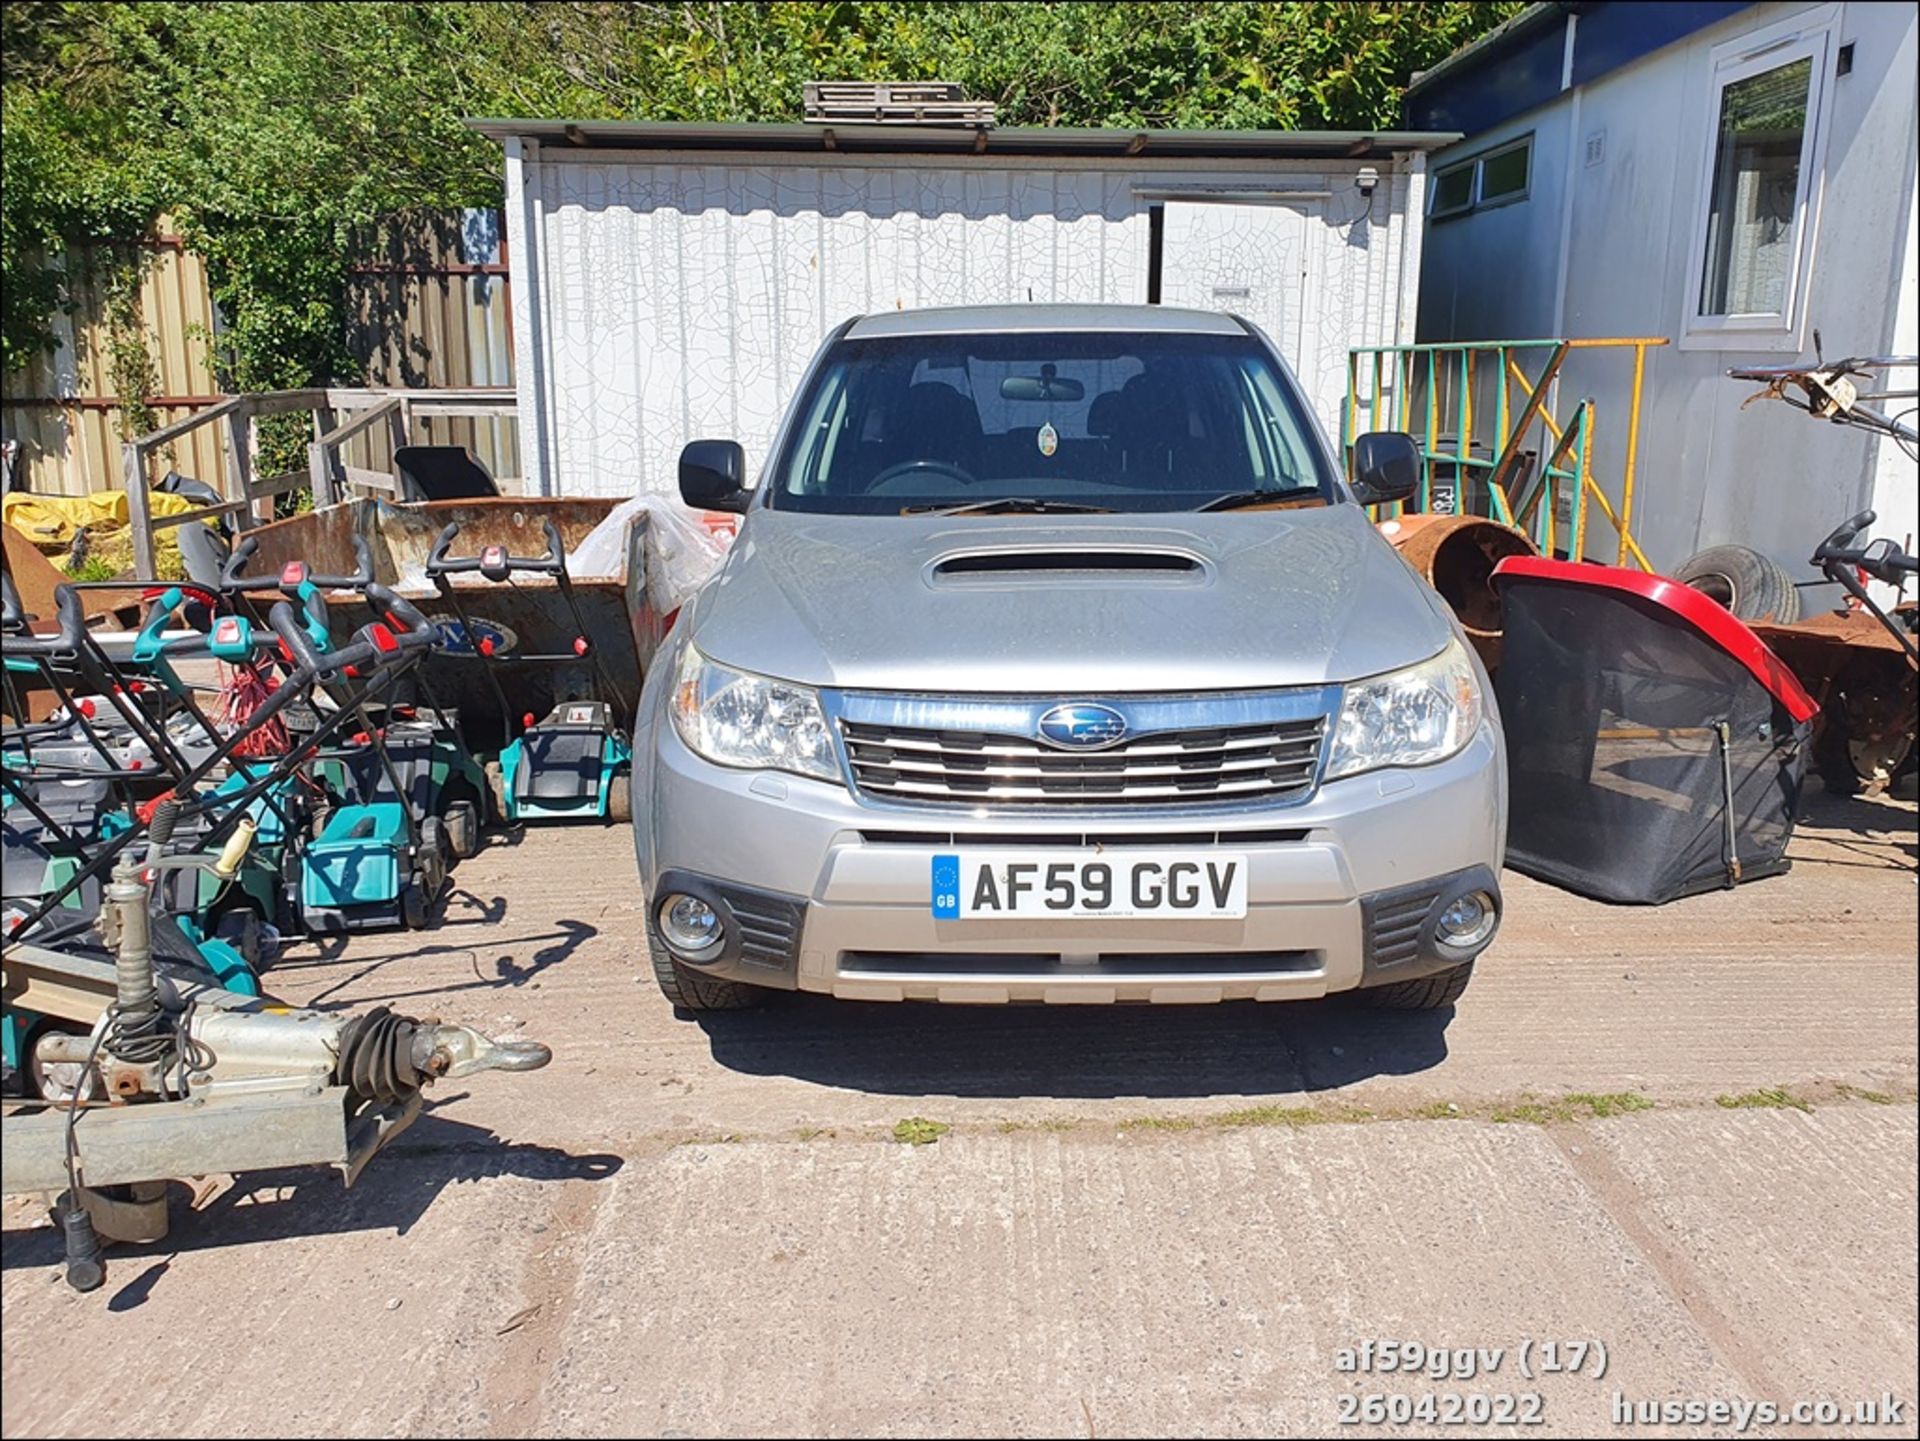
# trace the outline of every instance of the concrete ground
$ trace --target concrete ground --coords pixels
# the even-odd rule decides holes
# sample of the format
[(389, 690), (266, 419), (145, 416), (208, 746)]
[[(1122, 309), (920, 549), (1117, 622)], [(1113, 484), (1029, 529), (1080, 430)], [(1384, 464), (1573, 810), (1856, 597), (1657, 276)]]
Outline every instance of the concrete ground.
[[(1611, 1434), (1619, 1406), (1662, 1401), (1904, 1401), (1892, 1426), (1799, 1426), (1797, 1434), (1916, 1434), (1916, 844), (1913, 806), (1817, 800), (1787, 876), (1653, 910), (1603, 907), (1510, 875), (1508, 926), (1455, 1014), (1383, 1016), (1346, 1003), (1158, 1009), (948, 1009), (789, 999), (756, 1013), (676, 1020), (647, 976), (624, 831), (535, 831), (463, 863), (447, 920), (437, 931), (294, 949), (270, 978), (288, 1000), (453, 1016), (554, 1045), (547, 1071), (458, 1082), (349, 1192), (329, 1173), (292, 1172), (203, 1182), (162, 1245), (115, 1252), (105, 1289), (82, 1298), (59, 1282), (57, 1239), (35, 1206), (10, 1200), (0, 1264), (3, 1434), (1002, 1435), (1329, 1434), (1509, 1434), (1533, 1406), (1555, 1434)], [(1369, 1341), (1485, 1349), (1469, 1377), (1352, 1370)], [(1431, 1424), (1365, 1424), (1373, 1406), (1434, 1406)]]

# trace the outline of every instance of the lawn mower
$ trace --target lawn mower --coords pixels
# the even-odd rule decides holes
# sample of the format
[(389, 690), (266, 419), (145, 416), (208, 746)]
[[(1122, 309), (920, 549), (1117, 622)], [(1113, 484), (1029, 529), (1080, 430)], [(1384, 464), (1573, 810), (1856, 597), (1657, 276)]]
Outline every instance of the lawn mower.
[[(475, 657), (484, 669), (510, 731), (487, 774), (497, 813), (505, 820), (630, 819), (630, 744), (606, 698), (619, 694), (592, 641), (572, 586), (558, 529), (550, 518), (543, 521), (547, 553), (537, 557), (514, 556), (501, 544), (485, 545), (477, 556), (457, 557), (450, 553), (461, 524), (451, 521), (438, 533), (424, 570), (454, 614), (459, 634), (449, 639), (449, 648)], [(574, 639), (568, 652), (502, 654), (494, 637), (470, 617), (452, 577), (475, 573), (491, 584), (511, 584), (515, 574), (552, 578), (573, 622)], [(540, 720), (529, 710), (518, 717), (518, 730), (498, 669), (510, 665), (547, 665), (573, 671), (574, 689), (583, 689), (582, 663), (602, 694), (558, 698), (563, 682), (554, 684), (558, 703)]]
[[(181, 752), (163, 742), (165, 722), (146, 710), (161, 695), (163, 682), (134, 682), (131, 663), (123, 674), (86, 628), (78, 595), (71, 586), (58, 590), (59, 630), (47, 636), (33, 634), (8, 581), (0, 582), (0, 639), (7, 681), (6, 710), (17, 722), (7, 727), (0, 839), (4, 844), (4, 900), (0, 904), (0, 935), (51, 945), (101, 946), (102, 857), (117, 850), (140, 825), (139, 817), (189, 773)], [(236, 995), (258, 995), (259, 927), (250, 915), (230, 917), (229, 888), (264, 890), (271, 905), (271, 879), (238, 866), (220, 885), (194, 885), (192, 876), (170, 874), (151, 899), (150, 929), (157, 952), (173, 966), (205, 975)], [(27, 1077), (33, 1041), (50, 1027), (49, 1019), (10, 993), (0, 1030), (6, 1074), (38, 1091), (39, 1078)], [(29, 677), (61, 700), (51, 717), (41, 722), (20, 720), (31, 712), (19, 685)], [(74, 697), (69, 681), (104, 685), (98, 710), (88, 697)], [(164, 598), (142, 632), (156, 631), (167, 611)]]
[[(194, 707), (191, 694), (165, 662), (163, 653), (193, 636), (162, 640), (164, 621), (182, 598), (174, 591), (160, 595), (124, 661), (118, 663), (86, 628), (75, 588), (62, 588), (59, 631), (51, 637), (33, 636), (8, 586), (4, 622), (9, 714), (19, 718), (29, 711), (13, 681), (31, 676), (61, 701), (46, 721), (11, 724), (6, 731), (4, 838), (8, 925), (25, 917), (29, 903), (59, 893), (59, 927), (91, 926), (101, 904), (97, 879), (82, 874), (97, 849), (133, 827), (136, 815), (195, 764), (208, 761), (221, 739)], [(243, 991), (254, 988), (260, 948), (258, 923), (229, 924), (226, 890), (175, 888), (164, 897), (163, 942), (183, 941), (222, 983)], [(251, 893), (271, 916), (273, 878), (254, 867), (239, 875), (236, 895)], [(99, 696), (75, 696), (67, 682), (73, 679), (103, 687)], [(192, 726), (177, 724), (189, 712)]]
[[(374, 667), (332, 666), (311, 638), (326, 622), (324, 599), (312, 592), (297, 611), (285, 601), (275, 603), (265, 630), (243, 616), (218, 616), (208, 633), (166, 631), (163, 618), (180, 597), (165, 592), (140, 632), (148, 674), (171, 673), (171, 657), (216, 654), (244, 665), (278, 654), (289, 676), (206, 757), (190, 765), (175, 757), (157, 793), (106, 816), (90, 841), (36, 805), (28, 784), (8, 775), (8, 788), (40, 830), (18, 846), (19, 873), (41, 884), (9, 903), (5, 936), (39, 943), (100, 947), (101, 878), (162, 804), (181, 802), (162, 842), (185, 853), (244, 829), (250, 844), (218, 875), (186, 867), (151, 888), (153, 945), (169, 962), (212, 975), (225, 990), (258, 995), (256, 964), (261, 915), (272, 913), (281, 867), (269, 862), (248, 870), (257, 817), (274, 822), (278, 839), (298, 836), (305, 821), (282, 802), (341, 727), (364, 715), (368, 695), (379, 695), (439, 641), (439, 632), (407, 603), (376, 588), (373, 596), (394, 623), (376, 622), (360, 632), (381, 660)], [(333, 838), (333, 851), (324, 852), (319, 884), (336, 883), (314, 906), (302, 895), (302, 919), (317, 908), (322, 923), (364, 924), (370, 911), (424, 924), (426, 903), (445, 880), (439, 839), (430, 825), (390, 837), (376, 852), (334, 810), (313, 840), (295, 850), (303, 889), (316, 889), (308, 851)], [(91, 676), (113, 666), (85, 626), (77, 593), (64, 585), (55, 593), (60, 612), (57, 634), (34, 636), (18, 615), (3, 639), (7, 662), (15, 671), (34, 666), (57, 689), (63, 667)], [(276, 758), (240, 759), (250, 739), (320, 682), (351, 680), (359, 688), (316, 729)], [(8, 1060), (18, 1070), (39, 1017), (28, 1006), (9, 1006)], [(384, 887), (354, 872), (386, 865)], [(231, 774), (203, 794), (200, 788), (223, 765)], [(117, 681), (108, 688), (117, 699), (134, 693)]]
[[(459, 737), (457, 719), (437, 706), (419, 707), (396, 699), (406, 684), (419, 685), (418, 668), (410, 667), (379, 695), (348, 696), (341, 681), (324, 688), (336, 712), (349, 709), (359, 724), (343, 742), (317, 752), (307, 776), (315, 798), (314, 835), (300, 848), (298, 886), (289, 898), (303, 928), (315, 932), (351, 931), (392, 925), (423, 926), (453, 860), (478, 850), (485, 779), (478, 762)], [(328, 591), (357, 594), (387, 625), (402, 633), (431, 628), (425, 617), (391, 589), (374, 582), (365, 542), (355, 537), (356, 573), (348, 576), (315, 576), (302, 561), (289, 562), (272, 583), (248, 578), (243, 572), (258, 543), (248, 536), (235, 549), (224, 567), (219, 589), (243, 602), (269, 585), (298, 606), (300, 644), (311, 654), (328, 644)]]
[[(170, 959), (155, 914), (172, 875), (204, 872), (218, 887), (234, 881), (256, 836), (247, 808), (307, 762), (325, 735), (308, 739), (273, 764), (234, 772), (245, 779), (218, 809), (197, 788), (248, 734), (238, 727), (212, 758), (188, 771), (91, 857), (64, 889), (106, 878), (97, 935), (56, 934), (42, 923), (65, 899), (50, 893), (13, 923), (0, 941), (11, 1060), (40, 1083), (33, 1104), (8, 1108), (0, 1182), (6, 1192), (57, 1194), (53, 1213), (66, 1241), (66, 1280), (78, 1291), (96, 1290), (105, 1279), (101, 1240), (155, 1241), (167, 1234), (167, 1180), (301, 1165), (334, 1164), (350, 1186), (370, 1159), (417, 1118), (425, 1085), (490, 1069), (525, 1071), (546, 1065), (552, 1052), (535, 1042), (496, 1042), (469, 1028), (395, 1015), (383, 1006), (361, 1016), (266, 1006)], [(339, 651), (320, 652), (290, 605), (281, 601), (270, 612), (267, 643), (282, 650), (288, 673), (249, 723), (262, 726), (328, 676), (351, 675), (377, 691), (439, 640), (435, 629), (369, 624)], [(49, 659), (87, 647), (71, 591), (60, 599), (62, 626), (57, 637), (5, 634), (7, 657)], [(203, 849), (180, 851), (182, 826), (208, 817)], [(16, 1022), (28, 1016), (43, 1022), (16, 1036)]]
[[(299, 913), (308, 932), (329, 933), (389, 927), (423, 928), (445, 885), (451, 857), (445, 824), (430, 808), (439, 795), (409, 783), (398, 770), (385, 733), (370, 717), (368, 688), (344, 694), (345, 672), (334, 718), (354, 717), (360, 726), (344, 746), (312, 746), (309, 776), (317, 788), (315, 831), (300, 852)], [(312, 633), (327, 634), (326, 602), (316, 589), (303, 597), (304, 624), (276, 626), (298, 665), (326, 674)], [(369, 598), (412, 633), (436, 634), (425, 618), (405, 600), (368, 581)], [(421, 777), (431, 780), (431, 767), (419, 767)]]
[[(1920, 628), (1920, 610), (1904, 591), (1916, 574), (1916, 559), (1890, 537), (1858, 545), (1859, 535), (1877, 522), (1874, 511), (1862, 511), (1829, 534), (1810, 559), (1828, 583), (1840, 587), (1847, 599), (1837, 607), (1813, 613), (1793, 624), (1754, 623), (1754, 629), (1818, 700), (1823, 710), (1813, 737), (1813, 760), (1828, 791), (1846, 796), (1882, 790), (1909, 799), (1914, 795), (1916, 767), (1915, 709), (1917, 656), (1914, 636)], [(1894, 372), (1913, 369), (1916, 356), (1865, 356), (1825, 362), (1818, 330), (1814, 334), (1815, 364), (1731, 369), (1728, 375), (1765, 386), (1748, 400), (1777, 399), (1826, 424), (1878, 434), (1912, 462), (1920, 458), (1920, 432), (1912, 422), (1913, 408), (1897, 412), (1887, 402), (1914, 400), (1920, 391), (1887, 388)], [(1891, 609), (1883, 607), (1864, 583), (1871, 578), (1891, 591)]]

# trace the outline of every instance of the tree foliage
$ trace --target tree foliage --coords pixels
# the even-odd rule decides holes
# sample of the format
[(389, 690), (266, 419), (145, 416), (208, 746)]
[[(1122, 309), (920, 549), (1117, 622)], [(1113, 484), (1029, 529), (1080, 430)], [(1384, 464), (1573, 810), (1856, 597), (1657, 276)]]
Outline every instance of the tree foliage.
[(233, 388), (287, 387), (352, 375), (343, 304), (355, 239), (383, 218), (499, 202), (498, 149), (461, 124), (467, 116), (734, 121), (797, 120), (806, 79), (944, 79), (999, 103), (1001, 123), (1239, 128), (1374, 128), (1394, 125), (1406, 79), (1522, 7), (1516, 3), (894, 3), (656, 4), (569, 0), (552, 3), (51, 3), (15, 0), (2, 8), (0, 258), (4, 272), (4, 364), (9, 374), (46, 344), (60, 279), (44, 262), (65, 238), (135, 236), (167, 214), (205, 258), (224, 324), (219, 360)]

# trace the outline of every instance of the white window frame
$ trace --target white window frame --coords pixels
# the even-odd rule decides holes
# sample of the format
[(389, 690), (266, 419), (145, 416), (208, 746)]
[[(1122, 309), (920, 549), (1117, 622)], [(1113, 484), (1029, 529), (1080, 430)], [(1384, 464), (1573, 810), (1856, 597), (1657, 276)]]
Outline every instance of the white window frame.
[[(1478, 157), (1469, 160), (1436, 168), (1428, 178), (1429, 216), (1433, 220), (1449, 219), (1471, 213), (1476, 204), (1478, 185)], [(1468, 172), (1469, 178), (1467, 197), (1464, 204), (1443, 210), (1439, 208), (1440, 182), (1442, 178), (1463, 171)]]
[[(1806, 296), (1823, 189), (1833, 42), (1840, 14), (1839, 5), (1826, 5), (1712, 48), (1708, 61), (1702, 152), (1695, 190), (1691, 245), (1687, 251), (1680, 348), (1796, 352), (1802, 348)], [(1706, 263), (1723, 97), (1726, 87), (1803, 59), (1810, 61), (1806, 127), (1803, 135), (1793, 216), (1793, 253), (1788, 263), (1786, 293), (1782, 310), (1717, 316), (1704, 314)]]
[[(1533, 131), (1486, 151), (1477, 157), (1474, 187), (1474, 210), (1486, 209), (1523, 202), (1531, 197)], [(1487, 162), (1510, 153), (1516, 150), (1527, 151), (1526, 182), (1519, 190), (1491, 198), (1484, 195), (1484, 167)]]
[[(1522, 202), (1530, 198), (1532, 175), (1531, 153), (1536, 133), (1530, 131), (1479, 152), (1468, 158), (1436, 167), (1429, 176), (1427, 218), (1432, 221), (1450, 220), (1483, 210)], [(1488, 199), (1483, 196), (1483, 169), (1485, 162), (1517, 150), (1524, 150), (1528, 153), (1526, 185), (1518, 191)], [(1465, 204), (1443, 210), (1438, 207), (1439, 183), (1441, 177), (1470, 170), (1468, 197)]]

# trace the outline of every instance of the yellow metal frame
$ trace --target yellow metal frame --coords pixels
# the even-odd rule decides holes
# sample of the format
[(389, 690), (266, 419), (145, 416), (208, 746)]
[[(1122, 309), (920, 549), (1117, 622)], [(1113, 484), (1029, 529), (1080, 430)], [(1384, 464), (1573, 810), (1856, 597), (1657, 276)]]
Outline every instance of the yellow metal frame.
[[(1353, 348), (1349, 353), (1348, 391), (1343, 408), (1343, 438), (1349, 463), (1363, 405), (1376, 427), (1389, 373), (1392, 381), (1386, 428), (1416, 432), (1421, 437), (1422, 471), (1417, 506), (1423, 511), (1432, 507), (1434, 464), (1453, 467), (1453, 512), (1459, 514), (1469, 473), (1485, 472), (1492, 518), (1521, 526), (1529, 516), (1544, 553), (1556, 553), (1558, 481), (1574, 486), (1568, 556), (1587, 560), (1586, 505), (1590, 498), (1618, 534), (1613, 563), (1654, 569), (1632, 531), (1637, 483), (1638, 437), (1643, 405), (1647, 350), (1668, 344), (1664, 337), (1509, 340)], [(1561, 364), (1571, 351), (1632, 349), (1632, 370), (1618, 508), (1594, 476), (1594, 454), (1599, 417), (1592, 397), (1579, 399), (1564, 423), (1554, 414), (1552, 400)], [(1554, 442), (1541, 475), (1541, 495), (1528, 497), (1527, 516), (1517, 518), (1503, 478), (1511, 471), (1514, 455), (1537, 419)], [(1500, 382), (1494, 394), (1491, 459), (1474, 458), (1474, 391), (1482, 353), (1489, 353)], [(1452, 445), (1442, 453), (1439, 426), (1443, 378), (1457, 383)], [(1425, 362), (1424, 414), (1413, 415), (1415, 367)], [(1520, 362), (1522, 352), (1543, 351), (1547, 357), (1537, 378), (1530, 379)], [(1366, 371), (1372, 388), (1363, 394), (1359, 385)], [(1512, 399), (1515, 386), (1523, 396), (1517, 411)], [(1392, 515), (1407, 508), (1396, 503)]]

